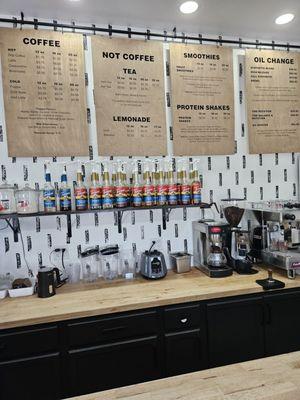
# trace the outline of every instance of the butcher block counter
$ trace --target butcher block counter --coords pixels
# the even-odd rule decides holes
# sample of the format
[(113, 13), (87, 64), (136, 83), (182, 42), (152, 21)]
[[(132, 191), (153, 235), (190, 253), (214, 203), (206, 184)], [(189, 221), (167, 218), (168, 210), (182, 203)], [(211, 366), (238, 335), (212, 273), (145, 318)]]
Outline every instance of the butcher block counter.
[(178, 376), (130, 386), (78, 397), (74, 397), (73, 400), (168, 400), (263, 400), (300, 400), (300, 352), (294, 352), (277, 356), (231, 365)]
[[(0, 299), (0, 329), (12, 328), (84, 317), (102, 315), (174, 304), (191, 302), (223, 297), (263, 292), (262, 288), (254, 281), (267, 278), (267, 269), (256, 267), (260, 273), (253, 275), (239, 275), (235, 273), (231, 277), (213, 279), (208, 277), (198, 270), (193, 268), (191, 272), (180, 274), (169, 271), (167, 277), (161, 280), (151, 281), (139, 277), (135, 280), (129, 281), (104, 282), (103, 280), (87, 284), (81, 283), (73, 285), (66, 285), (58, 289), (56, 295), (50, 298), (42, 299), (36, 296)], [(279, 270), (273, 274), (274, 278), (285, 282), (286, 288), (300, 288), (300, 277), (293, 280), (288, 279), (284, 273)]]

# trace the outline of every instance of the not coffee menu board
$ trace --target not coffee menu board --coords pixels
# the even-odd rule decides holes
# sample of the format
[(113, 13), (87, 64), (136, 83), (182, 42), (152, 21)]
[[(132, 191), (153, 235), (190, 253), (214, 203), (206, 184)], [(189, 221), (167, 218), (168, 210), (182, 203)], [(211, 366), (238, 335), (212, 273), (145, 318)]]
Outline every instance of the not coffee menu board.
[(172, 98), (173, 128), (173, 143), (175, 155), (233, 154), (235, 149), (234, 136), (234, 99), (232, 53), (232, 49), (215, 46), (178, 44), (170, 44), (170, 55)]
[(139, 40), (112, 38), (107, 38), (99, 36), (92, 36), (92, 43), (94, 82), (94, 93), (96, 112), (99, 154), (104, 155), (136, 156), (163, 155), (167, 154), (164, 84), (163, 48), (161, 43)]
[(25, 30), (0, 29), (0, 43), (2, 68), (5, 114), (9, 156), (27, 157), (32, 156), (76, 156), (88, 154), (88, 141), (87, 118), (84, 72), (83, 40), (82, 35), (39, 30), (23, 29)]
[(300, 152), (300, 94), (299, 71), (299, 56), (297, 53), (271, 50), (258, 50), (246, 50), (246, 87), (249, 140), (249, 147), (250, 153), (263, 153), (296, 152)]

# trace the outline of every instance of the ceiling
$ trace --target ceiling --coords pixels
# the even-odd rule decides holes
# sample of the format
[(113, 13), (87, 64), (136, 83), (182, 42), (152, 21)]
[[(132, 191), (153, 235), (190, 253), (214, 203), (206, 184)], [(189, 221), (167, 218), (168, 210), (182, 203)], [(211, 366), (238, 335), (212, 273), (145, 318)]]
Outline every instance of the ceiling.
[[(100, 25), (127, 26), (171, 31), (176, 26), (178, 32), (212, 34), (245, 38), (262, 39), (290, 42), (300, 42), (300, 0), (198, 0), (199, 8), (193, 15), (182, 15), (177, 7), (181, 4), (181, 0), (80, 0), (76, 2), (68, 0), (0, 0), (0, 15), (19, 16), (22, 10), (26, 18), (53, 19), (60, 21), (74, 21), (78, 23), (96, 24)], [(274, 23), (274, 19), (279, 15), (292, 11), (296, 17), (290, 24), (279, 26)]]

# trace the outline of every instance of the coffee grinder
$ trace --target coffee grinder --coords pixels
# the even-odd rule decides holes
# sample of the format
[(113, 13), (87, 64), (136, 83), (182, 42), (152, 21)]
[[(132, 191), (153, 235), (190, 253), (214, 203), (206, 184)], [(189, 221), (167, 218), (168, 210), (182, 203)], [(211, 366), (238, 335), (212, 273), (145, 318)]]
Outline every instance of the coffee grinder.
[(244, 209), (239, 207), (239, 202), (245, 199), (221, 199), (221, 206), (222, 212), (230, 227), (230, 233), (231, 237), (230, 244), (230, 251), (225, 251), (227, 256), (228, 262), (235, 271), (240, 274), (253, 274), (259, 272), (252, 268), (252, 264), (249, 258), (250, 248), (250, 242), (249, 231), (243, 230), (239, 227), (240, 222), (244, 214)]
[(227, 223), (211, 221), (193, 221), (193, 235), (194, 257), (194, 262), (195, 266), (207, 275), (214, 278), (220, 277), (224, 277), (232, 275), (232, 268), (227, 265), (227, 259), (222, 249), (227, 246), (226, 240), (228, 237), (228, 233), (230, 229), (229, 225)]

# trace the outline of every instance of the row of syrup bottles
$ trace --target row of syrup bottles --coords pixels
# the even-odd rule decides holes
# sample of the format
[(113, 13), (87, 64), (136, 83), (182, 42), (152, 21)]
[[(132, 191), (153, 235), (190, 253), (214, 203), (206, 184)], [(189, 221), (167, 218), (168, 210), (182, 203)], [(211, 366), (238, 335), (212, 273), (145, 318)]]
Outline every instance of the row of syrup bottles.
[[(192, 165), (183, 160), (178, 160), (178, 169), (174, 173), (172, 162), (164, 159), (159, 161), (147, 160), (141, 164), (137, 161), (131, 164), (131, 174), (126, 173), (127, 164), (120, 161), (112, 164), (112, 171), (109, 170), (109, 162), (104, 162), (102, 174), (98, 172), (96, 166), (92, 168), (90, 183), (87, 187), (80, 167), (77, 172), (73, 199), (71, 187), (68, 183), (66, 168), (64, 168), (58, 190), (51, 184), (51, 175), (47, 171), (45, 177), (46, 181), (43, 192), (44, 212), (69, 211), (73, 208), (78, 211), (130, 207), (149, 207), (165, 205), (179, 205), (200, 204), (202, 200), (201, 194), (202, 184), (202, 178), (199, 174), (197, 162)], [(71, 206), (74, 200), (74, 207)]]

